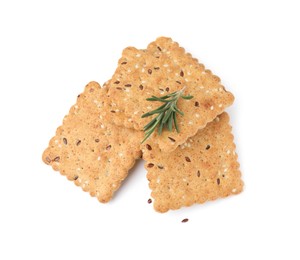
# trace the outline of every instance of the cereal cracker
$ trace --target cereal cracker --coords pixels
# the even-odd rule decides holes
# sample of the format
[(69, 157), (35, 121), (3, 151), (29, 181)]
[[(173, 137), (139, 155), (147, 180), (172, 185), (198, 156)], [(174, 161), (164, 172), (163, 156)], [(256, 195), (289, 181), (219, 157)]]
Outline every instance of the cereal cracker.
[(187, 138), (195, 135), (199, 129), (204, 128), (208, 122), (212, 121), (215, 117), (223, 112), (225, 108), (232, 104), (234, 99), (233, 95), (224, 88), (220, 83), (220, 79), (214, 75), (201, 64), (170, 38), (161, 37), (149, 44), (147, 50), (141, 50), (131, 47), (125, 49), (119, 62), (118, 67), (109, 83), (108, 98), (104, 105), (107, 106), (105, 118), (110, 122), (139, 130), (140, 130), (153, 118), (140, 118), (143, 114), (161, 106), (161, 102), (151, 102), (145, 100), (153, 95), (158, 96), (162, 96), (185, 88), (184, 94), (190, 94), (195, 97), (190, 100), (179, 99), (178, 106), (185, 114), (184, 116), (177, 115), (180, 131), (179, 135), (173, 128), (173, 133), (165, 130), (158, 139), (156, 130), (152, 137), (156, 141), (161, 149), (166, 152), (175, 150), (177, 146), (185, 142)]
[(154, 200), (154, 208), (159, 212), (165, 212), (171, 209), (173, 210), (178, 209), (183, 206), (189, 206), (195, 203), (203, 203), (207, 201), (240, 193), (243, 187), (243, 183), (240, 177), (239, 165), (235, 151), (235, 146), (229, 123), (229, 114), (223, 113), (194, 136), (188, 139), (185, 143), (181, 145), (174, 151), (170, 153), (163, 152), (155, 143), (148, 141), (143, 145), (143, 157), (146, 161), (145, 166), (148, 172), (147, 176)]
[(49, 147), (43, 152), (43, 161), (51, 166), (79, 186), (85, 191), (89, 192), (92, 196), (96, 196), (100, 202), (108, 202), (126, 177), (129, 170), (133, 167), (135, 160), (141, 156), (140, 143), (143, 133), (135, 130), (116, 126), (109, 123), (102, 119), (103, 105), (103, 99), (105, 98), (106, 88), (101, 88), (99, 84), (95, 82), (91, 82), (86, 87), (84, 92), (78, 96), (77, 102), (70, 110), (69, 114), (64, 118), (63, 123), (57, 130), (56, 135), (50, 140)]

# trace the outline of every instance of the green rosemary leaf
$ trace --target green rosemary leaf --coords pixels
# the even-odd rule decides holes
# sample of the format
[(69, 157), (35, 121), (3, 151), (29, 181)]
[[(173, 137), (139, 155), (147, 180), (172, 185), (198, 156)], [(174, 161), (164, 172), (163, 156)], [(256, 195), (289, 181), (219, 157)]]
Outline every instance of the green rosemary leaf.
[(193, 98), (193, 96), (189, 95), (185, 96), (180, 96), (184, 99), (189, 100)]
[(167, 107), (166, 109), (167, 104), (165, 104), (156, 109), (152, 111), (146, 113), (142, 115), (142, 119), (143, 118), (150, 116), (154, 114), (161, 113), (167, 109)]
[(171, 109), (167, 111), (166, 112), (163, 118), (162, 122), (165, 123), (167, 122), (173, 111)]
[(160, 125), (158, 129), (158, 135), (161, 135), (163, 128), (164, 124), (161, 122), (160, 121)]
[(156, 121), (156, 118), (155, 118), (149, 122), (146, 126), (144, 126), (143, 130), (145, 131), (149, 129)]
[(156, 102), (156, 101), (164, 103), (163, 105), (152, 111), (146, 113), (142, 115), (142, 118), (148, 117), (157, 114), (157, 116), (153, 119), (143, 128), (145, 132), (145, 136), (142, 143), (149, 138), (152, 133), (158, 128), (158, 135), (162, 135), (163, 128), (167, 128), (171, 132), (174, 124), (175, 129), (179, 134), (179, 129), (177, 120), (176, 115), (177, 113), (184, 116), (184, 113), (178, 109), (177, 105), (177, 101), (181, 98), (186, 100), (190, 100), (194, 97), (190, 95), (182, 95), (185, 88), (161, 97), (151, 96), (153, 97), (145, 99), (148, 101)]
[(173, 117), (174, 112), (172, 111), (169, 117), (168, 122), (168, 130), (171, 131), (172, 131)]
[(176, 116), (176, 114), (174, 111), (173, 115), (173, 119), (175, 128), (178, 134), (180, 132), (179, 129)]
[(174, 108), (176, 112), (177, 112), (181, 115), (184, 116), (184, 113), (180, 110), (176, 107), (178, 106), (175, 106)]

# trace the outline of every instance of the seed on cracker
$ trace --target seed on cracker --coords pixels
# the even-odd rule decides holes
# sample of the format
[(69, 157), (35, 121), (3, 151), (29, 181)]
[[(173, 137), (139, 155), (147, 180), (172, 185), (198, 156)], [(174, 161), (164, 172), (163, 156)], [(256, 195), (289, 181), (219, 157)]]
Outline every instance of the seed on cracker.
[(140, 130), (144, 128), (154, 116), (147, 118), (140, 117), (146, 113), (154, 110), (160, 106), (159, 102), (150, 102), (146, 100), (152, 96), (160, 97), (184, 89), (184, 94), (189, 94), (194, 97), (189, 100), (179, 100), (177, 105), (180, 110), (184, 112), (184, 116), (177, 116), (180, 133), (177, 133), (174, 128), (171, 132), (164, 130), (161, 136), (157, 136), (157, 131), (151, 136), (163, 151), (168, 152), (175, 150), (177, 146), (182, 144), (190, 137), (195, 135), (199, 129), (204, 128), (208, 122), (212, 121), (215, 117), (223, 112), (225, 108), (232, 104), (234, 99), (233, 95), (222, 86), (218, 77), (214, 75), (201, 64), (170, 38), (161, 37), (149, 44), (146, 50), (141, 50), (131, 47), (125, 49), (120, 60), (117, 68), (112, 78), (108, 83), (109, 88), (105, 105), (107, 107), (105, 117), (108, 121), (119, 125)]
[[(235, 146), (231, 132), (231, 128), (228, 114), (224, 112), (212, 122), (207, 125), (204, 129), (199, 130), (197, 134), (189, 139), (174, 151), (170, 153), (166, 153), (161, 150), (157, 144), (150, 140), (143, 144), (143, 157), (146, 162), (145, 167), (148, 172), (147, 177), (149, 181), (149, 186), (152, 191), (151, 196), (154, 200), (154, 208), (159, 212), (178, 209), (184, 206), (190, 206), (196, 203), (202, 203), (231, 195), (241, 193), (243, 186), (239, 165), (235, 151)], [(147, 149), (147, 145), (152, 146), (151, 150)]]
[(43, 154), (43, 161), (47, 164), (52, 166), (54, 170), (58, 170), (62, 174), (93, 196), (97, 197), (100, 202), (108, 202), (112, 197), (114, 192), (118, 189), (137, 159), (141, 157), (140, 145), (140, 141), (143, 136), (142, 132), (131, 129), (116, 126), (104, 120), (102, 115), (104, 112), (103, 101), (106, 95), (106, 88), (101, 88), (99, 84), (95, 82), (91, 82), (86, 87), (83, 93), (78, 96), (77, 103), (70, 110), (69, 114), (65, 117), (62, 125), (58, 128), (55, 136), (51, 139), (48, 147)]

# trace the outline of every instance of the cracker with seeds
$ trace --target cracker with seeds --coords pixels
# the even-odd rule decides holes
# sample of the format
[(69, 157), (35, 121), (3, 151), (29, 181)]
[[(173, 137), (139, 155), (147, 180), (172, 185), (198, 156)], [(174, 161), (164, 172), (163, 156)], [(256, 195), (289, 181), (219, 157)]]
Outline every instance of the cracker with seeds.
[(241, 192), (243, 188), (243, 183), (240, 177), (239, 165), (235, 151), (235, 146), (231, 132), (228, 113), (224, 113), (211, 122), (203, 129), (199, 130), (197, 134), (189, 139), (174, 151), (170, 153), (166, 153), (160, 150), (158, 145), (148, 140), (143, 146), (143, 158), (146, 160), (145, 167), (148, 171), (147, 176), (154, 200), (154, 208), (159, 212), (165, 212), (171, 209), (173, 210), (178, 209), (183, 206), (190, 206), (195, 203), (203, 203), (207, 201), (228, 196), (232, 194), (237, 194)]
[(141, 130), (154, 117), (140, 118), (143, 114), (153, 110), (160, 106), (161, 102), (150, 102), (145, 100), (153, 96), (163, 96), (185, 88), (184, 94), (189, 94), (195, 96), (190, 100), (184, 100), (180, 99), (178, 102), (178, 108), (184, 112), (184, 116), (177, 115), (180, 133), (176, 132), (174, 128), (172, 132), (164, 131), (158, 138), (157, 131), (151, 136), (163, 151), (168, 152), (175, 150), (177, 146), (185, 142), (187, 138), (195, 135), (199, 129), (203, 128), (218, 115), (222, 113), (224, 109), (233, 103), (234, 98), (232, 94), (226, 91), (224, 87), (220, 84), (220, 79), (214, 75), (201, 64), (170, 38), (161, 37), (149, 44), (146, 50), (141, 50), (131, 47), (126, 48), (123, 53), (116, 70), (112, 78), (109, 82), (108, 98), (105, 102), (106, 110), (105, 118), (110, 122), (130, 128)]
[(100, 202), (108, 202), (112, 197), (114, 192), (118, 189), (137, 159), (141, 157), (140, 141), (143, 136), (142, 132), (131, 129), (116, 126), (106, 122), (102, 117), (103, 109), (103, 102), (107, 88), (101, 88), (99, 84), (95, 82), (91, 82), (86, 87), (84, 92), (78, 96), (77, 102), (70, 110), (69, 114), (64, 118), (63, 123), (57, 130), (56, 135), (50, 140), (49, 147), (43, 152), (43, 161), (51, 166), (79, 186), (85, 191), (89, 192), (92, 196), (96, 196)]

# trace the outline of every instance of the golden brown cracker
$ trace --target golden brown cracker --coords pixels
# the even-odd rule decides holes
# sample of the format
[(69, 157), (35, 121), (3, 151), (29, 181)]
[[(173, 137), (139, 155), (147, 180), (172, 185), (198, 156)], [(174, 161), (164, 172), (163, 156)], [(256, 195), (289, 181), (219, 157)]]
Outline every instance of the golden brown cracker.
[(184, 116), (177, 115), (180, 133), (177, 133), (173, 128), (173, 132), (163, 131), (162, 136), (157, 137), (156, 131), (152, 137), (158, 143), (160, 148), (166, 152), (173, 151), (179, 145), (185, 142), (187, 138), (196, 134), (199, 129), (203, 128), (218, 115), (222, 113), (224, 109), (233, 103), (234, 98), (232, 94), (226, 91), (220, 83), (220, 79), (214, 75), (201, 64), (170, 38), (161, 37), (149, 44), (147, 50), (141, 50), (131, 47), (125, 49), (119, 62), (118, 67), (109, 83), (108, 98), (105, 104), (107, 113), (105, 116), (110, 122), (139, 130), (140, 130), (153, 118), (140, 118), (143, 114), (157, 108), (162, 103), (146, 101), (146, 99), (152, 96), (162, 96), (185, 88), (184, 94), (190, 94), (195, 97), (190, 100), (179, 99), (178, 106), (185, 114)]
[(147, 176), (154, 200), (154, 208), (159, 212), (165, 212), (171, 209), (178, 209), (183, 206), (189, 206), (195, 203), (203, 203), (207, 201), (240, 193), (243, 187), (243, 183), (240, 177), (239, 165), (235, 151), (235, 146), (231, 132), (231, 127), (229, 123), (229, 117), (227, 113), (223, 113), (192, 137), (174, 151), (170, 153), (166, 153), (160, 150), (158, 145), (147, 141), (143, 146), (143, 158), (146, 160), (145, 167), (148, 171)]
[(56, 135), (50, 140), (49, 147), (43, 152), (43, 161), (51, 166), (79, 186), (85, 191), (89, 192), (92, 196), (96, 196), (100, 202), (108, 202), (126, 177), (129, 170), (133, 167), (135, 160), (141, 156), (140, 143), (143, 133), (135, 130), (116, 126), (107, 122), (102, 118), (103, 108), (103, 102), (107, 88), (101, 88), (99, 84), (95, 82), (91, 82), (85, 88), (84, 92), (78, 96), (77, 102), (70, 110), (69, 114), (64, 118), (63, 123), (57, 130)]

